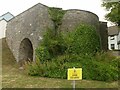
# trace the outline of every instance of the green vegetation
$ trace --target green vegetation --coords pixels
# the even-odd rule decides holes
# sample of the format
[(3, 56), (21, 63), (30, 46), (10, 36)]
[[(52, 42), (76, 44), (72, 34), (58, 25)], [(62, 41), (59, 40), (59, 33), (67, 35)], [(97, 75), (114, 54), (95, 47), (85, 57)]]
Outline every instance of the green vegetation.
[(55, 30), (57, 30), (60, 24), (61, 26), (62, 22), (61, 21), (66, 11), (64, 10), (61, 9), (63, 8), (58, 8), (50, 7), (49, 9), (49, 13), (51, 17), (51, 18), (53, 21), (55, 25)]
[(54, 58), (50, 61), (47, 61), (43, 63), (40, 63), (39, 60), (35, 63), (30, 66), (29, 69), (29, 74), (33, 76), (41, 76), (55, 78), (62, 78), (66, 79), (67, 77), (67, 69), (73, 67), (77, 67), (75, 68), (79, 67), (83, 68), (83, 79), (92, 80), (110, 81), (112, 81), (118, 80), (118, 60), (120, 59), (114, 59), (116, 58), (109, 59), (112, 61), (107, 62), (103, 60), (108, 59), (110, 58), (108, 57), (110, 56), (106, 56), (100, 61), (101, 58), (99, 58), (88, 56), (72, 55), (63, 55), (56, 58)]
[(68, 33), (68, 35), (65, 35), (65, 39), (64, 37), (66, 44), (67, 42), (67, 53), (78, 54), (78, 55), (80, 54), (84, 54), (84, 55), (88, 54), (92, 54), (92, 55), (99, 51), (100, 51), (100, 41), (99, 37), (96, 32), (96, 30), (93, 26), (82, 24), (78, 26), (77, 26), (74, 31)]
[(115, 58), (106, 53), (101, 51), (100, 47), (100, 43), (99, 36), (98, 36), (94, 27), (87, 25), (83, 25), (83, 24), (76, 27), (74, 31), (70, 32), (66, 35), (63, 34), (58, 32), (56, 36), (54, 38), (53, 32), (55, 31), (49, 29), (45, 36), (44, 36), (43, 40), (41, 44), (36, 50), (36, 58), (37, 58), (36, 62), (29, 65), (28, 68), (28, 74), (32, 76), (38, 76), (54, 78), (61, 78), (66, 79), (67, 77), (67, 70), (68, 68), (77, 67), (75, 68), (79, 67), (83, 68), (83, 79), (92, 80), (111, 81), (118, 80), (118, 59)]
[(106, 17), (106, 19), (110, 21), (115, 23), (116, 25), (120, 26), (120, 15), (119, 14), (120, 10), (119, 6), (120, 8), (120, 3), (118, 2), (108, 2), (106, 1), (108, 0), (104, 1), (106, 0), (103, 0), (103, 2), (102, 6), (106, 8), (107, 11), (111, 11), (108, 13), (107, 13), (105, 17)]
[[(27, 75), (26, 70), (21, 70), (17, 69), (19, 68), (13, 56), (8, 47), (6, 41), (5, 43), (5, 39), (3, 39), (2, 56), (2, 88), (72, 88), (71, 81), (69, 81), (65, 79), (61, 79), (49, 78), (39, 77), (35, 77)], [(118, 88), (118, 83), (117, 81), (113, 82), (105, 82), (97, 81), (89, 80), (91, 81), (85, 80), (81, 80), (83, 81), (76, 81), (76, 88)]]
[[(118, 86), (118, 64), (119, 58), (117, 58), (111, 55), (107, 52), (102, 52), (100, 48), (100, 43), (99, 38), (94, 27), (87, 25), (81, 25), (75, 28), (75, 30), (65, 35), (64, 34), (59, 32), (58, 27), (61, 23), (61, 20), (65, 12), (61, 10), (55, 10), (51, 8), (51, 11), (49, 11), (50, 15), (52, 15), (52, 20), (54, 21), (55, 25), (55, 29), (53, 30), (49, 29), (44, 36), (42, 43), (39, 46), (36, 50), (36, 62), (31, 63), (26, 65), (24, 70), (20, 70), (18, 69), (19, 67), (16, 63), (16, 62), (5, 41), (5, 39), (3, 39), (2, 58), (2, 69), (3, 67), (2, 74), (2, 82), (3, 88), (72, 88), (71, 81), (66, 80), (67, 76), (67, 69), (73, 67), (79, 67), (83, 68), (83, 80), (81, 81), (77, 81), (76, 84), (76, 88), (117, 88)], [(102, 81), (113, 81), (111, 82), (100, 82)], [(62, 13), (59, 17), (58, 13)], [(32, 77), (34, 76), (42, 76), (40, 77)], [(94, 80), (102, 80), (100, 81), (92, 81)]]

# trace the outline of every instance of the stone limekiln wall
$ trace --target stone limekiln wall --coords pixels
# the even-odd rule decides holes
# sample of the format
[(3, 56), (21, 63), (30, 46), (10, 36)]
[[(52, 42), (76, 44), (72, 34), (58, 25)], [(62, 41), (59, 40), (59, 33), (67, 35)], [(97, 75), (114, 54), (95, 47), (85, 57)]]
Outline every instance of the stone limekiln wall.
[(83, 23), (95, 26), (97, 29), (98, 31), (99, 29), (98, 30), (99, 26), (99, 19), (97, 15), (88, 11), (79, 10), (75, 9), (71, 10), (67, 10), (67, 11), (64, 16), (62, 22), (62, 27), (61, 25), (60, 30), (65, 31), (69, 31), (74, 30), (74, 28), (78, 25), (82, 23), (85, 24)]
[[(35, 60), (35, 50), (37, 47), (39, 45), (44, 33), (47, 29), (48, 28), (54, 28), (54, 24), (48, 12), (48, 7), (41, 4), (38, 4), (20, 14), (8, 22), (6, 36), (7, 41), (10, 48), (13, 53), (14, 57), (15, 57), (17, 62), (23, 59), (25, 59), (29, 58)], [(67, 10), (66, 14), (64, 15), (62, 21), (62, 25), (58, 28), (63, 31), (65, 31), (64, 32), (73, 30), (78, 24), (83, 23), (89, 24), (95, 26), (97, 30), (97, 32), (101, 38), (101, 46), (102, 45), (108, 44), (106, 43), (102, 44), (104, 42), (106, 42), (107, 38), (105, 39), (104, 39), (105, 41), (102, 41), (103, 39), (102, 37), (105, 37), (106, 33), (103, 36), (102, 32), (106, 32), (106, 26), (103, 24), (99, 23), (99, 19), (98, 16), (93, 13), (87, 11), (79, 10)], [(103, 50), (106, 50), (108, 48), (102, 46), (103, 48)], [(100, 28), (101, 27), (103, 28)]]
[[(35, 50), (38, 45), (40, 42), (42, 38), (43, 34), (47, 28), (54, 28), (54, 25), (51, 19), (50, 20), (50, 15), (48, 13), (48, 8), (46, 6), (39, 4), (38, 4), (33, 7), (22, 13), (14, 18), (9, 22), (7, 26), (7, 30), (6, 34), (7, 34), (6, 38), (9, 46), (16, 60), (19, 61), (20, 59), (24, 59), (26, 57), (20, 57), (20, 54), (24, 54), (26, 53), (22, 52), (24, 53), (20, 53), (20, 48), (21, 43), (22, 41), (25, 43), (21, 44), (24, 46), (22, 47), (21, 48), (22, 50), (23, 48), (23, 52), (24, 50), (25, 47), (27, 51), (27, 46), (26, 48), (25, 45), (30, 45), (31, 42), (33, 48), (33, 59), (35, 59)], [(28, 48), (28, 49), (32, 49), (32, 48)], [(22, 55), (24, 56), (26, 55)], [(26, 41), (23, 41), (24, 40)]]
[(73, 30), (74, 30), (75, 27), (81, 24), (87, 24), (91, 25), (95, 27), (97, 31), (96, 31), (100, 37), (101, 39), (101, 47), (103, 50), (107, 50), (108, 46), (107, 41), (107, 35), (108, 37), (107, 32), (107, 23), (105, 22), (99, 22), (99, 17), (95, 14), (91, 12), (82, 10), (72, 9), (74, 10), (67, 10), (67, 11), (62, 20), (62, 25), (60, 26), (60, 30), (63, 32), (67, 32)]

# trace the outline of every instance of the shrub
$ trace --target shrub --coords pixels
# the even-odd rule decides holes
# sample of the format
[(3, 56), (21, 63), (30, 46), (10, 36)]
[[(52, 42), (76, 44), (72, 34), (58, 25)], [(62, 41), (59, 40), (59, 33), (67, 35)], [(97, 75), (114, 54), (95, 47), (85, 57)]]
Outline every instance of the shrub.
[(61, 9), (63, 8), (56, 8), (53, 7), (49, 8), (49, 13), (51, 17), (52, 21), (53, 20), (55, 27), (56, 32), (57, 30), (60, 24), (61, 26), (62, 22), (61, 21), (66, 11), (64, 10)]
[(27, 73), (30, 75), (35, 76), (39, 76), (57, 78), (62, 78), (66, 79), (67, 77), (67, 69), (70, 68), (75, 67), (77, 68), (78, 67), (83, 69), (83, 79), (95, 80), (108, 81), (118, 80), (118, 62), (119, 60), (105, 52), (100, 52), (100, 43), (99, 36), (98, 36), (94, 27), (87, 25), (80, 25), (74, 29), (76, 30), (71, 32), (66, 35), (63, 34), (54, 30), (48, 29), (48, 30), (45, 35), (44, 34), (43, 40), (39, 46), (36, 50), (36, 58), (37, 58), (36, 62), (28, 65), (29, 72)]
[(41, 63), (45, 62), (46, 60), (50, 60), (50, 55), (46, 47), (42, 46), (39, 46), (36, 50), (36, 55), (39, 59)]
[(87, 79), (98, 80), (105, 81), (109, 81), (118, 80), (118, 69), (116, 68), (115, 70), (114, 66), (113, 66), (108, 63), (103, 63), (93, 60), (95, 61), (91, 61), (89, 62), (90, 64), (87, 63), (87, 65), (86, 63), (84, 67), (86, 68), (83, 68), (83, 73), (88, 73), (84, 75), (83, 74), (83, 78)]
[(119, 80), (118, 79), (118, 66), (117, 61), (119, 60), (113, 60), (117, 65), (116, 67), (112, 62), (111, 60), (111, 63), (97, 61), (95, 57), (92, 57), (88, 55), (87, 56), (79, 55), (63, 55), (52, 59), (51, 61), (47, 61), (42, 64), (41, 64), (37, 66), (37, 63), (35, 67), (29, 68), (32, 69), (28, 71), (31, 71), (32, 75), (42, 76), (46, 77), (57, 78), (62, 78), (66, 79), (67, 77), (67, 69), (70, 68), (74, 67), (78, 68), (82, 68), (83, 70), (83, 79), (92, 80), (109, 81)]
[(27, 64), (28, 74), (32, 76), (43, 76), (44, 72), (45, 74), (45, 68), (44, 70), (45, 65), (40, 63), (40, 61), (37, 57), (36, 62), (31, 63)]
[(98, 51), (100, 50), (100, 39), (96, 32), (96, 29), (92, 26), (84, 24), (80, 24), (82, 25), (78, 25), (75, 29), (75, 30), (71, 32), (67, 35), (66, 34), (65, 40), (68, 45), (67, 52), (70, 53), (81, 54), (79, 53), (84, 54), (94, 54)]
[(39, 47), (43, 46), (44, 47), (47, 49), (51, 57), (53, 57), (64, 54), (67, 47), (66, 46), (65, 42), (61, 33), (60, 32), (56, 34), (54, 34), (54, 30), (48, 29), (43, 38), (43, 41), (42, 41), (40, 46)]

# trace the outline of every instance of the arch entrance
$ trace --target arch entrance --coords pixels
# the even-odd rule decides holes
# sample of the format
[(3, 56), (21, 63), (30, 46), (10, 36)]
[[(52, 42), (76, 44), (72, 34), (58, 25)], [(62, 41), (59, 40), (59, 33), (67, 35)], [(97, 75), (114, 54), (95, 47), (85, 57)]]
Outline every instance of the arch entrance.
[(29, 61), (33, 61), (33, 47), (31, 42), (28, 38), (24, 38), (26, 39), (23, 39), (20, 45), (19, 50), (19, 62)]

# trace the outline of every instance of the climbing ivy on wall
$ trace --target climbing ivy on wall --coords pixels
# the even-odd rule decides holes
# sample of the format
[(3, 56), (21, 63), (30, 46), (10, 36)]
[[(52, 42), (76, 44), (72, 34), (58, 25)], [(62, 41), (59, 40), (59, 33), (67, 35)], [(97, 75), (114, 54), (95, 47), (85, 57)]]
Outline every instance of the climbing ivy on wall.
[(66, 11), (64, 10), (61, 9), (63, 8), (58, 8), (50, 7), (49, 10), (48, 10), (52, 20), (54, 22), (55, 26), (55, 30), (57, 30), (60, 24), (61, 26), (62, 22), (61, 21)]

